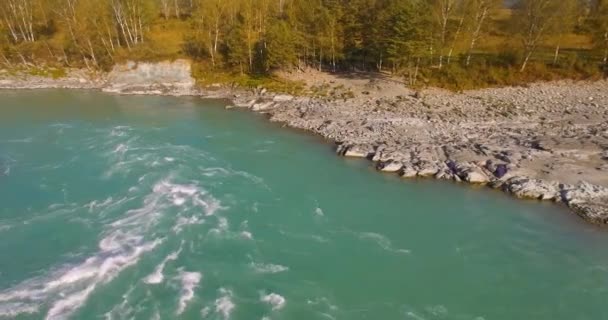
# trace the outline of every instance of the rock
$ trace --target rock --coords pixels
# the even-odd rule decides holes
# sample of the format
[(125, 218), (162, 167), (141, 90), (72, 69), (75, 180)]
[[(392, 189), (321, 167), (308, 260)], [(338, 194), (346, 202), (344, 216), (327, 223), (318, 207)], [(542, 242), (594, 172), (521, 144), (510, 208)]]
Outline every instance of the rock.
[(498, 189), (502, 188), (502, 187), (505, 182), (501, 180), (493, 180), (488, 184), (488, 188), (489, 187), (493, 189)]
[(604, 160), (608, 160), (608, 150), (604, 150), (601, 155), (601, 158)]
[(418, 173), (418, 176), (423, 177), (430, 177), (434, 176), (439, 172), (439, 168), (435, 165), (431, 164), (427, 164), (422, 167), (419, 167)]
[(415, 178), (417, 176), (418, 172), (411, 167), (410, 166), (406, 166), (402, 168), (401, 177), (403, 178), (407, 178), (407, 179), (411, 178)]
[(435, 175), (435, 179), (444, 180), (453, 180), (454, 178), (454, 177), (453, 173), (449, 170), (441, 170), (436, 174)]
[(562, 192), (562, 197), (564, 201), (568, 203), (573, 202), (577, 202), (592, 201), (598, 199), (608, 198), (608, 188), (591, 184), (587, 182), (580, 182), (577, 186), (571, 187), (564, 187), (564, 190)]
[(103, 91), (118, 93), (131, 93), (144, 94), (148, 93), (159, 94), (157, 93), (176, 95), (189, 95), (194, 93), (195, 80), (191, 75), (191, 65), (189, 61), (181, 59), (174, 61), (169, 61), (154, 63), (140, 62), (136, 63), (131, 61), (124, 64), (115, 65), (108, 75)]
[(575, 213), (587, 221), (595, 224), (604, 225), (608, 225), (608, 198), (601, 199), (597, 199), (594, 201), (578, 201), (570, 202), (568, 205)]
[(257, 99), (253, 99), (245, 102), (234, 102), (234, 106), (236, 107), (247, 108), (252, 108), (255, 103), (256, 105)]
[(503, 164), (498, 164), (496, 167), (496, 168), (493, 173), (496, 178), (500, 179), (504, 177), (508, 172), (508, 168), (507, 165)]
[(355, 145), (351, 145), (353, 146), (342, 146), (339, 149), (338, 153), (346, 157), (367, 158), (373, 153), (369, 147), (365, 146)]
[(256, 103), (250, 108), (254, 111), (264, 111), (269, 109), (273, 107), (274, 106), (274, 102), (265, 102), (263, 103)]
[(454, 174), (464, 181), (474, 184), (485, 184), (491, 181), (490, 180), (489, 177), (484, 173), (483, 169), (479, 167), (475, 164), (469, 163), (457, 163), (453, 161), (447, 161), (446, 165)]
[(275, 95), (273, 99), (274, 102), (285, 102), (290, 101), (294, 99), (294, 97), (290, 95)]
[(400, 162), (392, 161), (387, 161), (389, 162), (384, 162), (379, 164), (378, 167), (379, 170), (385, 172), (397, 172), (401, 170), (403, 166)]
[(560, 194), (559, 185), (554, 182), (549, 182), (538, 179), (532, 179), (524, 177), (513, 177), (505, 182), (502, 186), (503, 189), (519, 198), (545, 200), (560, 200)]
[(465, 181), (474, 184), (485, 184), (489, 182), (489, 178), (485, 175), (481, 169), (477, 168), (478, 169), (472, 169), (466, 172), (464, 178)]

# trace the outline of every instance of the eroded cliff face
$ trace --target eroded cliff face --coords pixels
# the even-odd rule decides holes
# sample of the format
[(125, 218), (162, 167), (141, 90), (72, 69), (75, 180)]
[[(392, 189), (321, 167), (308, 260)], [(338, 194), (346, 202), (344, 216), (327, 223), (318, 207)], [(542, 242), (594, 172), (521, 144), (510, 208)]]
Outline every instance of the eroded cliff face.
[(129, 62), (114, 66), (111, 72), (107, 75), (105, 83), (102, 89), (107, 92), (137, 94), (158, 94), (187, 95), (194, 94), (195, 86), (195, 81), (191, 74), (191, 63), (187, 60), (178, 60), (174, 61), (169, 61), (152, 63), (144, 62)]
[(123, 94), (148, 94), (171, 95), (196, 95), (195, 82), (191, 75), (191, 61), (183, 60), (156, 62), (129, 62), (117, 65), (108, 73), (93, 72), (82, 69), (71, 69), (65, 70), (65, 76), (54, 78), (50, 76), (38, 75), (27, 70), (15, 71), (0, 70), (0, 88), (13, 89), (62, 88), (99, 89), (108, 92)]

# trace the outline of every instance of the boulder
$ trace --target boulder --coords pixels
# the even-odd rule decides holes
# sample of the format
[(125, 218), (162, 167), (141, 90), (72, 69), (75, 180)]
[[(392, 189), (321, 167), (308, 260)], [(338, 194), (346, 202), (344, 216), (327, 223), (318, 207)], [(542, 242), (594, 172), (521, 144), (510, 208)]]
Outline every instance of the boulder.
[(256, 99), (252, 99), (254, 100), (251, 100), (243, 102), (234, 102), (235, 107), (247, 108), (251, 108), (256, 104), (257, 100)]
[(608, 198), (603, 198), (599, 199), (595, 199), (594, 201), (574, 201), (569, 203), (568, 206), (578, 215), (587, 221), (595, 224), (604, 225), (608, 225)]
[(462, 180), (474, 184), (485, 184), (490, 182), (490, 178), (484, 173), (483, 169), (475, 164), (471, 163), (456, 163), (453, 161), (449, 161), (445, 164), (452, 172)]
[(545, 200), (553, 200), (560, 201), (560, 188), (558, 183), (545, 181), (538, 179), (534, 179), (523, 177), (513, 177), (505, 182), (502, 186), (503, 189), (519, 198)]
[(346, 157), (365, 158), (369, 157), (373, 152), (371, 148), (367, 146), (359, 145), (342, 145), (338, 147), (337, 153)]
[(418, 173), (415, 169), (410, 166), (405, 166), (402, 168), (401, 177), (404, 178), (408, 178), (406, 179), (414, 178), (416, 177)]
[(454, 178), (454, 177), (453, 173), (449, 170), (440, 170), (436, 175), (435, 173), (435, 178), (441, 180), (453, 180)]
[(483, 172), (481, 169), (477, 168), (472, 168), (465, 173), (464, 180), (467, 182), (474, 184), (485, 184), (489, 182), (490, 180)]
[(381, 171), (386, 172), (397, 172), (401, 170), (403, 166), (400, 162), (392, 161), (386, 161), (388, 162), (383, 162), (378, 165), (378, 169)]
[(274, 102), (285, 102), (290, 101), (294, 99), (294, 97), (290, 95), (275, 95), (273, 99)]
[(418, 176), (423, 177), (430, 177), (434, 176), (439, 172), (439, 168), (434, 164), (422, 164), (424, 165), (419, 165)]
[(582, 182), (575, 186), (564, 187), (562, 193), (562, 197), (564, 201), (568, 203), (575, 202), (594, 201), (595, 199), (599, 199), (608, 198), (608, 188), (591, 184), (587, 182)]
[(274, 106), (274, 102), (264, 102), (260, 103), (256, 103), (250, 108), (254, 111), (264, 111), (270, 109)]
[(506, 164), (498, 164), (495, 169), (493, 174), (494, 174), (495, 177), (499, 179), (503, 178), (508, 172), (508, 168)]

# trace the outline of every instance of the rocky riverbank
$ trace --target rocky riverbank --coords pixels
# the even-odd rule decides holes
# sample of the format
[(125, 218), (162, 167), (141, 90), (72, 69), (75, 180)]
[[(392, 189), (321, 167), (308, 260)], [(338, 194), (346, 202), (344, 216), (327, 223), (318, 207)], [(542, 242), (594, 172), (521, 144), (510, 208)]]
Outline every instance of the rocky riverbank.
[(366, 158), (374, 162), (378, 170), (397, 174), (404, 178), (431, 178), (486, 185), (510, 193), (517, 197), (562, 202), (590, 223), (608, 225), (608, 82), (583, 83), (565, 82), (536, 84), (529, 87), (491, 89), (454, 93), (434, 89), (418, 92), (405, 90), (387, 92), (383, 88), (382, 81), (368, 80), (369, 84), (365, 91), (355, 92), (354, 97), (344, 99), (342, 94), (321, 98), (278, 96), (266, 93), (253, 99), (249, 96), (237, 97), (235, 105), (268, 114), (270, 120), (284, 123), (288, 126), (310, 131), (336, 142), (338, 155)]
[(115, 93), (143, 94), (190, 95), (230, 98), (235, 106), (267, 114), (270, 120), (318, 134), (336, 143), (337, 153), (343, 156), (369, 158), (380, 171), (398, 174), (404, 178), (431, 178), (486, 185), (503, 190), (518, 197), (561, 202), (588, 221), (597, 224), (608, 225), (608, 82), (581, 83), (567, 82), (537, 84), (526, 87), (491, 89), (453, 93), (435, 89), (412, 91), (396, 80), (367, 75), (340, 78), (327, 75), (300, 75), (310, 88), (325, 88), (321, 97), (300, 97), (272, 94), (261, 88), (251, 91), (229, 89), (199, 90), (190, 74), (190, 63), (180, 60), (169, 63), (131, 63), (115, 67), (109, 74), (93, 75), (77, 70), (70, 71), (66, 77), (55, 79), (28, 75), (18, 76), (0, 73), (0, 88), (93, 88)]

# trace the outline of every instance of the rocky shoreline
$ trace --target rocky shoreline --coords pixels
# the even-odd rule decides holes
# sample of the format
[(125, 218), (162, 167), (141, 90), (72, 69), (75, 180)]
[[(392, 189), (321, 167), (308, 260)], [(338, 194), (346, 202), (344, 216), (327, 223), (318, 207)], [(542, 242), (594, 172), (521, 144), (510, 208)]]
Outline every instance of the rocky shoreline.
[(385, 79), (366, 79), (350, 87), (339, 82), (329, 81), (323, 85), (333, 89), (323, 97), (298, 97), (270, 93), (263, 89), (248, 91), (227, 88), (197, 89), (190, 75), (190, 64), (184, 61), (154, 64), (142, 63), (117, 66), (110, 74), (87, 77), (83, 72), (75, 71), (60, 79), (26, 76), (0, 77), (0, 88), (20, 89), (51, 88), (71, 88), (98, 89), (109, 92), (125, 94), (192, 95), (197, 96), (227, 98), (233, 101), (232, 107), (239, 107), (266, 114), (270, 120), (291, 127), (309, 131), (335, 142), (337, 153), (344, 156), (371, 159), (379, 171), (397, 174), (404, 178), (431, 178), (483, 185), (502, 190), (519, 198), (546, 200), (563, 203), (587, 221), (600, 225), (608, 225), (608, 81), (539, 83), (530, 86), (480, 90), (455, 93), (434, 89), (412, 91)]

